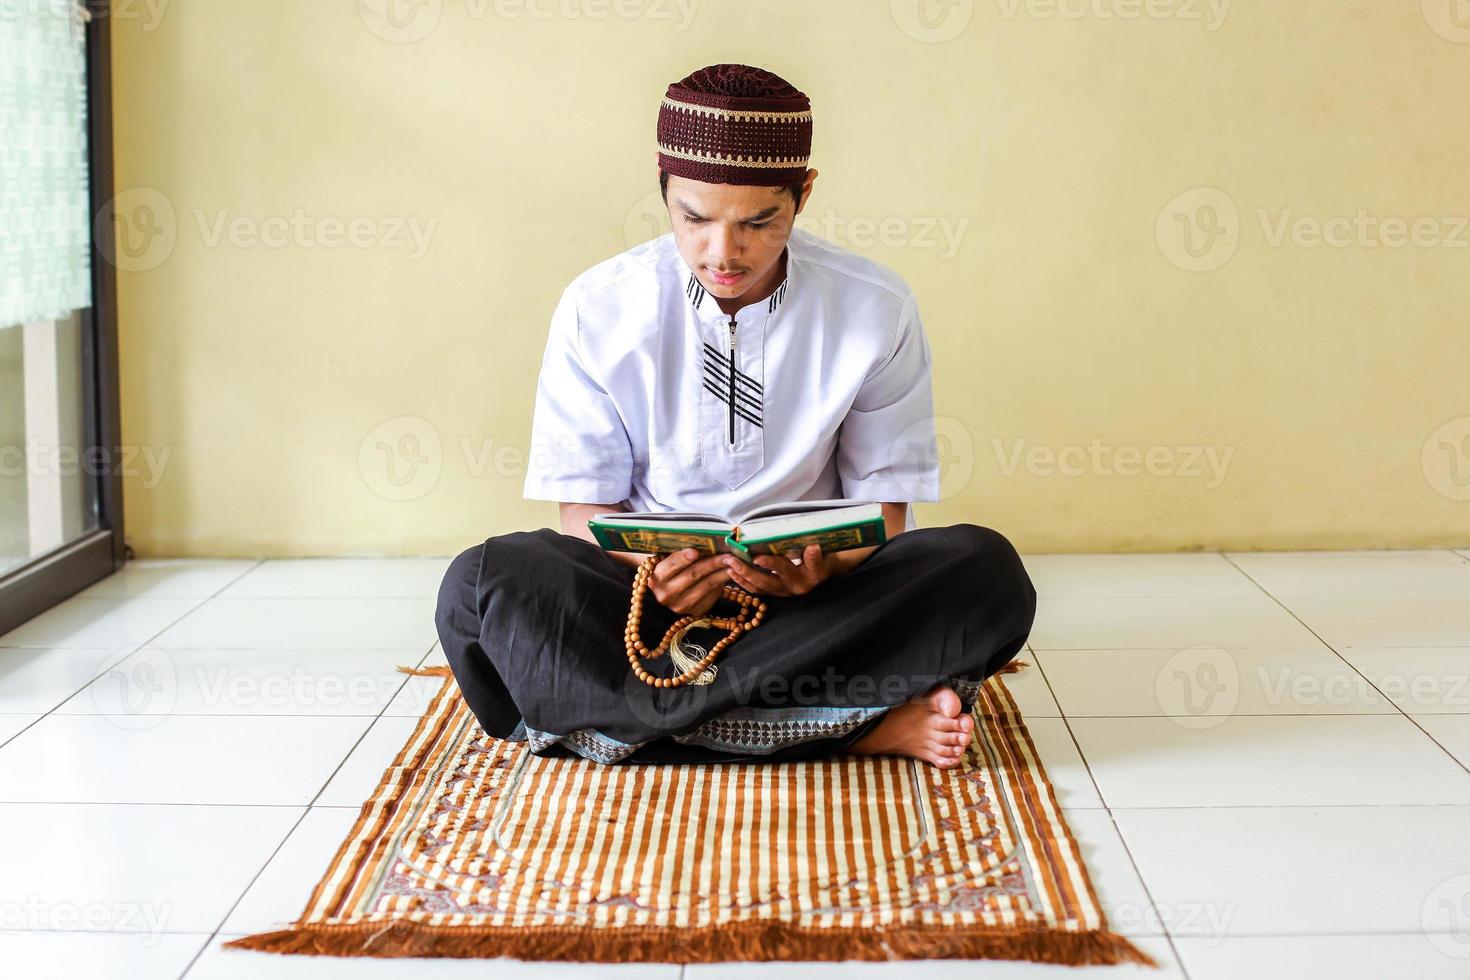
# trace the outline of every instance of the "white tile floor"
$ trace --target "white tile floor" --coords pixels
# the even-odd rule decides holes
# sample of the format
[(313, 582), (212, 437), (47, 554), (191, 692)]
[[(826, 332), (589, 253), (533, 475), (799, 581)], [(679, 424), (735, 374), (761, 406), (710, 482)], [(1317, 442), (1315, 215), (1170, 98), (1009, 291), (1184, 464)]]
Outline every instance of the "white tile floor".
[[(1029, 557), (1041, 603), (1027, 658), (1039, 667), (1010, 679), (1113, 924), (1166, 964), (1165, 971), (1093, 967), (1087, 975), (1214, 978), (1470, 977), (1470, 551)], [(8, 977), (304, 977), (455, 976), (682, 978), (963, 976), (1077, 976), (1066, 968), (1000, 963), (577, 967), (568, 965), (279, 957), (221, 950), (222, 939), (281, 926), (292, 917), (438, 682), (398, 675), (395, 665), (438, 661), (431, 611), (446, 560), (141, 561), (0, 639), (0, 973)]]

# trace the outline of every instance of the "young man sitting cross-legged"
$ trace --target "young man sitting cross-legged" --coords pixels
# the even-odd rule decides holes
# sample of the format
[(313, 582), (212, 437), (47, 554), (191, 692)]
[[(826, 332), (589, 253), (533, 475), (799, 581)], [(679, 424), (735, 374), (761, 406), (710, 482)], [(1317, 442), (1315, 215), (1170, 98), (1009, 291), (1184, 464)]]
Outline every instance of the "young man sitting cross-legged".
[[(659, 111), (657, 164), (674, 231), (598, 264), (573, 280), (556, 306), (539, 378), (525, 497), (559, 501), (561, 528), (498, 535), (459, 554), (444, 577), (436, 618), (442, 643), (465, 699), (487, 734), (528, 741), (535, 752), (571, 752), (606, 763), (786, 760), (844, 752), (902, 755), (947, 768), (959, 764), (974, 728), (969, 714), (982, 682), (1019, 653), (1033, 623), (1036, 594), (1014, 549), (1000, 533), (972, 524), (918, 528), (908, 503), (938, 500), (930, 354), (913, 292), (893, 271), (793, 226), (812, 192), (810, 103), (779, 76), (749, 66), (716, 64), (670, 86)], [(765, 621), (723, 652), (711, 684), (650, 688), (630, 672), (622, 640), (635, 569), (647, 555), (602, 551), (586, 526), (594, 513), (622, 510), (739, 514), (763, 503), (827, 498), (880, 501), (888, 539), (877, 547), (826, 554), (812, 546), (800, 559), (760, 557), (756, 571), (729, 555), (699, 557), (691, 550), (661, 557), (651, 572), (642, 627), (656, 638), (679, 616), (709, 613), (729, 584), (761, 597), (769, 607)]]

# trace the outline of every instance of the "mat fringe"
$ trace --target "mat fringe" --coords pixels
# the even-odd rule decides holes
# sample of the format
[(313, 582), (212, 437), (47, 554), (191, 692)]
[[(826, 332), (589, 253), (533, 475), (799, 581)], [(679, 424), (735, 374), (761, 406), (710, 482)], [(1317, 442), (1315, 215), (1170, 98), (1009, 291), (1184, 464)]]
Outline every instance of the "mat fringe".
[(223, 944), (227, 948), (288, 954), (379, 957), (508, 957), (533, 961), (703, 963), (733, 961), (810, 961), (938, 959), (1009, 959), (1077, 966), (1135, 963), (1158, 968), (1157, 961), (1122, 936), (1104, 931), (1006, 930), (911, 926), (883, 929), (806, 929), (779, 922), (742, 922), (697, 928), (639, 927), (504, 927), (434, 926), (400, 921), (341, 925), (313, 925), (243, 937)]
[(450, 667), (446, 666), (418, 667), (398, 665), (396, 669), (400, 672), (413, 676), (430, 676), (449, 677), (453, 675)]
[[(398, 665), (397, 671), (414, 676), (433, 676), (448, 677), (453, 675), (450, 667), (446, 666), (418, 667)], [(995, 672), (999, 674), (1017, 673), (1032, 666), (1029, 662), (1011, 660)]]
[[(428, 925), (401, 920), (349, 924), (306, 925), (238, 938), (224, 944), (226, 948), (299, 955), (460, 958), (509, 957), (533, 961), (703, 963), (737, 961), (877, 961), (919, 959), (980, 959), (1019, 960), (1077, 966), (1135, 963), (1157, 968), (1159, 963), (1123, 936), (1100, 930), (1077, 932), (1051, 930), (908, 926), (885, 929), (806, 929), (783, 922), (746, 921), (694, 929), (653, 926), (633, 927), (509, 927)], [(411, 676), (453, 677), (450, 667), (397, 667)], [(996, 673), (1014, 674), (1032, 666), (1028, 662), (1011, 660)]]

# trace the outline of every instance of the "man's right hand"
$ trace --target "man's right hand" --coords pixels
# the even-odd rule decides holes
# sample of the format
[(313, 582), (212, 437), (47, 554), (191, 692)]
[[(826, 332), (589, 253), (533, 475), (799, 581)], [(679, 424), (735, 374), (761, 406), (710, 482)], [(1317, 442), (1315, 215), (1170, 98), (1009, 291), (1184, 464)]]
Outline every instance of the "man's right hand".
[(699, 553), (693, 549), (684, 549), (661, 558), (654, 566), (649, 576), (649, 587), (661, 605), (681, 615), (702, 616), (720, 598), (722, 587), (732, 581), (721, 554), (699, 559)]

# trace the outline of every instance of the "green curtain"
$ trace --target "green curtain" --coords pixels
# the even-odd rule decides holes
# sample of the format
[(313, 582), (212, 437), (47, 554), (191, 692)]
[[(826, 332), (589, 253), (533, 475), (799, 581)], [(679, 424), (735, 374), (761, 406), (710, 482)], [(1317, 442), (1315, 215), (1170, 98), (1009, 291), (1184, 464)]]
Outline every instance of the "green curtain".
[(0, 329), (30, 320), (59, 318), (92, 304), (91, 286), (86, 114), (86, 68), (83, 13), (71, 0), (0, 0), (5, 8), (0, 14)]

